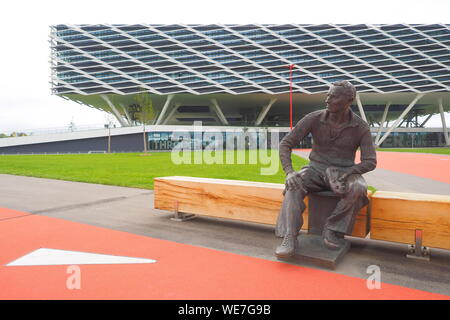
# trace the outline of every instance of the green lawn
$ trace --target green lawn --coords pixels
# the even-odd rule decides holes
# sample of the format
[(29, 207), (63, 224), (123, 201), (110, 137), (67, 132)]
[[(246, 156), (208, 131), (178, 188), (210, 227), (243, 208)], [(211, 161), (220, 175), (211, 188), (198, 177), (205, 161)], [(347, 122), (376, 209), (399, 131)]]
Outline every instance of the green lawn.
[(450, 155), (450, 148), (379, 148), (378, 151), (402, 152), (407, 152), (424, 153), (443, 154), (445, 154)]
[[(278, 162), (278, 169), (274, 175), (261, 175), (261, 169), (269, 167), (269, 165), (262, 165), (258, 160), (258, 164), (249, 164), (249, 156), (255, 156), (257, 151), (253, 150), (245, 152), (246, 164), (217, 164), (213, 165), (201, 164), (174, 164), (171, 159), (171, 152), (157, 152), (144, 155), (140, 153), (94, 154), (62, 155), (10, 155), (0, 156), (0, 173), (47, 178), (102, 184), (141, 188), (146, 189), (153, 189), (153, 177), (159, 177), (176, 175), (254, 181), (278, 183), (284, 183), (285, 175), (282, 169), (277, 151), (272, 151), (274, 159)], [(298, 170), (308, 162), (293, 154), (293, 161), (294, 169)], [(238, 151), (242, 156), (244, 151)], [(223, 153), (218, 155), (223, 157)]]

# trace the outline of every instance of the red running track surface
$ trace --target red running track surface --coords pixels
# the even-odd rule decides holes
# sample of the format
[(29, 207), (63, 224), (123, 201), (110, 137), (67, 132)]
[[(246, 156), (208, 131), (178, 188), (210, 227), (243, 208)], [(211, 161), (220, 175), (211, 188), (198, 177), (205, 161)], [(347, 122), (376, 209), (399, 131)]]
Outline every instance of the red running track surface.
[[(377, 168), (380, 168), (412, 175), (435, 180), (447, 183), (450, 183), (450, 156), (446, 155), (400, 152), (387, 152), (377, 151)], [(360, 163), (360, 155), (357, 151), (355, 163)], [(312, 149), (296, 149), (300, 151), (309, 151)]]
[[(203, 299), (450, 299), (446, 296), (384, 283), (379, 290), (368, 290), (366, 284), (366, 280), (325, 271), (235, 254), (132, 234), (38, 215), (22, 216), (28, 214), (0, 208), (0, 295), (0, 299)], [(39, 248), (49, 248), (154, 259), (156, 264), (80, 265), (81, 273), (81, 289), (70, 290), (65, 286), (68, 278), (67, 265), (47, 266), (5, 266), (10, 262)]]

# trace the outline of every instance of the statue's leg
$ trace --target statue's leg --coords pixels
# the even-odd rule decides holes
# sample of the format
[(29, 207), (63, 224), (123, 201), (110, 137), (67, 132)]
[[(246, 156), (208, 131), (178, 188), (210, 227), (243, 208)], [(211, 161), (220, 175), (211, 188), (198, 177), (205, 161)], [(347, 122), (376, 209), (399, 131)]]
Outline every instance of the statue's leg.
[(356, 217), (361, 208), (368, 204), (369, 200), (367, 196), (367, 184), (363, 177), (359, 174), (353, 174), (348, 177), (347, 180), (348, 187), (346, 192), (338, 203), (335, 209), (326, 221), (325, 228), (332, 231), (338, 232), (342, 234), (350, 234), (352, 233)]
[(296, 178), (299, 185), (295, 190), (286, 190), (281, 209), (278, 217), (275, 231), (275, 235), (283, 238), (282, 243), (275, 249), (275, 256), (279, 259), (287, 259), (293, 256), (298, 246), (298, 234), (303, 222), (302, 214), (306, 206), (303, 201), (306, 193), (303, 187), (303, 182), (301, 176), (298, 174)]
[(299, 187), (294, 190), (287, 190), (285, 189), (283, 202), (277, 220), (275, 231), (275, 235), (278, 237), (282, 237), (289, 235), (298, 236), (299, 231), (303, 224), (302, 214), (306, 207), (303, 200), (307, 193), (307, 186), (311, 170), (308, 166), (304, 166), (297, 174), (296, 177)]
[(299, 186), (294, 190), (286, 190), (281, 209), (277, 221), (275, 232), (276, 236), (283, 237), (283, 242), (275, 249), (275, 256), (280, 259), (284, 259), (292, 257), (298, 247), (298, 239), (299, 231), (303, 224), (303, 219), (302, 214), (306, 207), (303, 200), (307, 193), (319, 189), (323, 188), (323, 177), (314, 170), (305, 166), (301, 171), (297, 173), (296, 178)]
[[(303, 201), (306, 194), (302, 187), (295, 190), (287, 190), (284, 197), (282, 205), (278, 217), (275, 232), (276, 237), (283, 237), (289, 235), (297, 236), (301, 227), (302, 227), (303, 223), (302, 213), (306, 207)], [(298, 178), (300, 183), (301, 183), (301, 178)]]

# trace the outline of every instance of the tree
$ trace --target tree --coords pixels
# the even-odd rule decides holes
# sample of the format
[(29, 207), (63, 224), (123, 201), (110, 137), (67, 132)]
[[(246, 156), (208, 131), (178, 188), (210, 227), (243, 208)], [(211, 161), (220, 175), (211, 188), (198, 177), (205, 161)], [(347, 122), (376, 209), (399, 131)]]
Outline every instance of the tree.
[(139, 119), (142, 123), (143, 127), (143, 136), (144, 148), (144, 152), (147, 152), (147, 144), (145, 128), (145, 124), (149, 121), (154, 119), (155, 115), (154, 111), (151, 97), (148, 91), (147, 91), (143, 88), (141, 88), (139, 93), (137, 94), (136, 95), (136, 102), (140, 107), (140, 115)]
[(148, 123), (151, 120), (153, 120), (155, 115), (151, 97), (148, 91), (143, 88), (141, 88), (139, 93), (137, 94), (136, 95), (136, 104), (140, 106), (140, 115), (137, 115), (140, 121), (144, 124)]

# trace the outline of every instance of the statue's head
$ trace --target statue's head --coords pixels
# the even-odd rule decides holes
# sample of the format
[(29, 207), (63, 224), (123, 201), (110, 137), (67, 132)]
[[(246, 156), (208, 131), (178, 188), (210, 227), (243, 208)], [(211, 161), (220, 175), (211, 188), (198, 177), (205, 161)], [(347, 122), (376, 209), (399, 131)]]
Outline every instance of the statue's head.
[(356, 97), (356, 88), (348, 81), (344, 80), (342, 81), (334, 82), (331, 86), (327, 94), (326, 102), (328, 111), (332, 113), (342, 112), (343, 111), (347, 111)]

